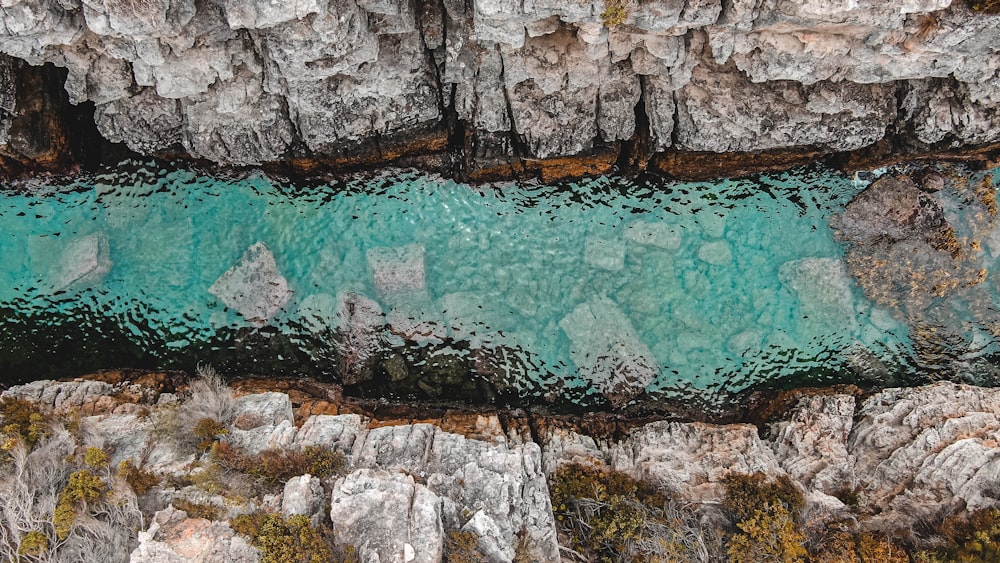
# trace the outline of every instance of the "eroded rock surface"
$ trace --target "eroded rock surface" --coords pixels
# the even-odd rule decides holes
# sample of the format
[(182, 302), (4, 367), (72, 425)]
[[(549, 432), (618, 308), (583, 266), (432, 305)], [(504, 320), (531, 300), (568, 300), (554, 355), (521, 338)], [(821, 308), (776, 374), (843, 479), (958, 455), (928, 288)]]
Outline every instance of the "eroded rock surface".
[(147, 531), (139, 532), (139, 546), (131, 553), (131, 561), (138, 563), (253, 563), (260, 560), (260, 552), (248, 544), (245, 538), (238, 535), (224, 522), (218, 522), (200, 518), (189, 518), (185, 512), (169, 507), (164, 510), (156, 513)]
[[(967, 1), (935, 0), (839, 3), (773, 0), (741, 2), (656, 0), (629, 4), (623, 24), (609, 27), (601, 19), (604, 1), (422, 2), (344, 0), (234, 1), (163, 0), (125, 3), (96, 0), (13, 0), (0, 7), (0, 52), (33, 65), (49, 62), (69, 70), (65, 85), (71, 103), (96, 103), (96, 124), (104, 136), (145, 154), (181, 152), (226, 164), (251, 164), (303, 156), (336, 157), (360, 151), (393, 157), (387, 139), (409, 139), (415, 150), (444, 150), (450, 133), (462, 133), (462, 157), (485, 166), (507, 165), (511, 158), (547, 158), (617, 149), (616, 143), (644, 134), (654, 150), (745, 151), (806, 147), (835, 152), (868, 146), (892, 131), (909, 145), (940, 148), (1000, 141), (1000, 93), (995, 77), (1000, 66), (1000, 16), (970, 11)], [(14, 96), (7, 80), (0, 81), (0, 145), (7, 141)]]
[[(491, 561), (510, 561), (526, 552), (531, 561), (560, 561), (547, 477), (564, 463), (575, 462), (610, 467), (655, 484), (684, 502), (716, 504), (724, 493), (723, 480), (732, 472), (786, 475), (804, 491), (812, 523), (848, 514), (840, 493), (856, 495), (867, 526), (884, 531), (907, 530), (955, 512), (1000, 505), (995, 485), (1000, 476), (1000, 390), (943, 382), (922, 387), (885, 389), (859, 402), (854, 395), (835, 392), (803, 392), (789, 411), (778, 416), (763, 432), (748, 424), (721, 425), (659, 421), (636, 427), (621, 439), (588, 435), (557, 424), (534, 425), (539, 435), (504, 428), (494, 416), (468, 417), (472, 438), (426, 423), (381, 426), (358, 415), (309, 416), (297, 430), (292, 424), (288, 396), (277, 392), (240, 397), (231, 431), (256, 423), (260, 443), (275, 443), (284, 448), (322, 447), (345, 454), (345, 472), (323, 480), (306, 474), (288, 478), (282, 493), (228, 507), (228, 517), (262, 508), (289, 515), (301, 514), (332, 527), (338, 546), (355, 545), (363, 559), (440, 561), (445, 534), (456, 530), (475, 531), (480, 551)], [(224, 523), (195, 518), (171, 507), (157, 511), (147, 531), (141, 533), (131, 561), (257, 561), (258, 552)], [(190, 453), (168, 454), (170, 442), (144, 453), (143, 439), (155, 435), (146, 414), (102, 414), (83, 418), (78, 439), (111, 452), (114, 460), (146, 458), (146, 468), (168, 475), (191, 466)], [(178, 491), (162, 483), (155, 496), (163, 507), (175, 499), (222, 505), (226, 503), (191, 486)], [(37, 401), (48, 411), (60, 402), (39, 388), (69, 389), (47, 382), (11, 388), (3, 396)]]

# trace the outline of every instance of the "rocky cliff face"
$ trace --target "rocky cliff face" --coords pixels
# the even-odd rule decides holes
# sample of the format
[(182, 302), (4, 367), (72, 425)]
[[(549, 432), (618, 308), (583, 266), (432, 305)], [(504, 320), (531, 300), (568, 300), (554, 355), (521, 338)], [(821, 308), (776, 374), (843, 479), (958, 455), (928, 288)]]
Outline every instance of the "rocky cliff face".
[[(735, 472), (787, 476), (806, 495), (805, 523), (822, 532), (828, 522), (856, 521), (862, 528), (892, 534), (919, 533), (920, 527), (950, 514), (998, 506), (996, 483), (1000, 470), (1000, 391), (944, 382), (920, 388), (887, 389), (862, 400), (852, 393), (800, 393), (791, 408), (766, 425), (657, 422), (637, 426), (619, 438), (575, 430), (540, 418), (520, 425), (510, 414), (482, 413), (429, 423), (378, 420), (356, 414), (321, 415), (298, 394), (267, 392), (226, 399), (221, 391), (208, 398), (204, 386), (180, 403), (162, 382), (36, 382), (7, 390), (3, 398), (29, 400), (52, 420), (72, 414), (75, 443), (108, 451), (112, 468), (128, 460), (159, 476), (159, 483), (141, 497), (140, 507), (154, 515), (133, 543), (132, 561), (257, 561), (256, 551), (224, 521), (255, 509), (308, 517), (330, 528), (337, 544), (356, 546), (363, 561), (439, 561), (449, 532), (472, 532), (487, 561), (560, 561), (560, 549), (547, 481), (562, 464), (578, 462), (612, 468), (650, 483), (684, 503), (712, 508), (723, 498), (725, 477)], [(344, 454), (346, 468), (333, 476), (285, 475), (283, 487), (251, 489), (218, 486), (220, 454), (195, 454), (164, 434), (164, 424), (177, 416), (204, 415), (213, 409), (227, 420), (223, 441), (252, 457), (254, 466), (268, 463), (268, 452), (292, 452), (315, 447)], [(45, 456), (53, 448), (74, 446), (63, 430), (53, 429), (35, 456)], [(178, 509), (183, 505), (215, 514), (216, 523)], [(0, 486), (13, 486), (4, 473), (0, 473)], [(857, 501), (848, 507), (841, 500), (850, 497)]]
[[(625, 8), (623, 22), (608, 22), (605, 1), (416, 0), (11, 0), (0, 6), (0, 51), (36, 66), (48, 62), (69, 70), (65, 85), (71, 103), (94, 102), (100, 133), (143, 154), (186, 154), (224, 164), (252, 164), (303, 157), (334, 159), (366, 152), (387, 160), (408, 152), (450, 151), (457, 169), (587, 154), (648, 158), (650, 151), (744, 152), (783, 149), (854, 150), (888, 138), (900, 147), (920, 150), (994, 143), (1000, 139), (1000, 16), (971, 11), (963, 1), (905, 0), (846, 2), (763, 0), (663, 0), (612, 2)], [(8, 81), (0, 81), (0, 141), (5, 140), (7, 117), (15, 112)], [(12, 60), (0, 61), (1, 76)]]

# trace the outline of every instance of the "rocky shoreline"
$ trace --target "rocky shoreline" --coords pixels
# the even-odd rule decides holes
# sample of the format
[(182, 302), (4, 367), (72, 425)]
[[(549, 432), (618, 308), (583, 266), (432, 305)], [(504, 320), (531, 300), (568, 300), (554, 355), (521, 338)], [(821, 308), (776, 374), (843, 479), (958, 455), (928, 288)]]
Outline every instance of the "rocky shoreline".
[[(913, 553), (941, 544), (932, 524), (997, 506), (995, 484), (1000, 468), (1000, 392), (996, 390), (942, 382), (924, 387), (885, 389), (863, 398), (846, 388), (799, 394), (771, 404), (776, 413), (762, 425), (656, 421), (616, 429), (613, 436), (595, 425), (569, 425), (537, 416), (518, 420), (509, 412), (454, 413), (427, 420), (374, 418), (337, 398), (335, 386), (326, 387), (327, 399), (310, 398), (302, 389), (314, 384), (270, 383), (258, 380), (235, 384), (231, 390), (196, 379), (190, 386), (175, 375), (148, 373), (136, 378), (109, 371), (96, 380), (41, 381), (8, 389), (4, 394), (5, 456), (17, 451), (11, 404), (18, 400), (37, 408), (49, 425), (26, 460), (50, 447), (104, 451), (109, 467), (123, 467), (126, 462), (155, 477), (157, 483), (135, 496), (146, 532), (123, 532), (131, 554), (113, 560), (152, 561), (256, 561), (264, 548), (230, 529), (241, 515), (263, 510), (285, 516), (303, 515), (330, 532), (338, 549), (350, 546), (360, 561), (439, 561), (454, 556), (454, 533), (466, 533), (481, 561), (574, 561), (575, 545), (562, 527), (559, 506), (554, 512), (549, 491), (561, 468), (584, 466), (619, 472), (656, 487), (675, 501), (697, 507), (706, 531), (726, 503), (731, 475), (764, 473), (772, 479), (788, 477), (805, 500), (796, 524), (805, 532), (814, 559), (833, 529), (849, 521), (853, 533), (872, 534)], [(320, 448), (342, 455), (343, 468), (329, 477), (285, 475), (278, 481), (246, 481), (233, 468), (232, 451), (185, 449), (183, 435), (164, 436), (163, 425), (201, 415), (220, 417), (209, 437), (262, 463), (275, 453)], [(30, 529), (5, 534), (3, 549), (17, 551)], [(10, 488), (10, 460), (0, 467), (0, 483)], [(55, 557), (72, 542), (72, 535), (52, 551)], [(43, 521), (31, 530), (50, 533)]]
[[(995, 161), (1000, 124), (997, 33), (1000, 19), (988, 6), (951, 0), (870, 2), (848, 8), (820, 2), (559, 2), (403, 2), (307, 1), (280, 8), (270, 3), (178, 0), (57, 2), (53, 0), (18, 0), (0, 8), (0, 106), (0, 167), (6, 175), (108, 163), (129, 155), (188, 159), (217, 166), (262, 166), (271, 171), (306, 176), (395, 165), (415, 167), (470, 181), (532, 176), (543, 180), (645, 170), (684, 178), (734, 175), (823, 159), (848, 166), (865, 166), (927, 155)], [(608, 8), (620, 5), (619, 18), (607, 19)]]

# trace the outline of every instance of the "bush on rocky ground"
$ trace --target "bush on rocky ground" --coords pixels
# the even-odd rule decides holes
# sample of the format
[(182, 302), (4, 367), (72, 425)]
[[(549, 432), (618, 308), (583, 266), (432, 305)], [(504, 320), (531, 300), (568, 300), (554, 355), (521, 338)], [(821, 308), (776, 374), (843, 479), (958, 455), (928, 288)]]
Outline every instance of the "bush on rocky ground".
[(235, 518), (230, 524), (236, 532), (248, 537), (253, 545), (262, 551), (261, 563), (328, 563), (332, 562), (355, 563), (358, 559), (352, 546), (339, 551), (334, 544), (331, 529), (326, 525), (312, 526), (309, 517), (300, 515), (285, 517), (279, 514), (256, 512)]
[(550, 490), (553, 509), (562, 532), (569, 537), (573, 548), (582, 558), (613, 562), (722, 561), (721, 542), (714, 530), (701, 529), (695, 511), (674, 501), (650, 483), (640, 481), (620, 472), (578, 464), (567, 464), (556, 470), (550, 477)]
[(0, 561), (127, 561), (144, 521), (135, 495), (124, 477), (109, 466), (107, 452), (95, 447), (86, 448), (80, 456), (74, 440), (58, 421), (50, 421), (42, 432), (8, 434), (3, 443), (5, 456), (0, 469)]

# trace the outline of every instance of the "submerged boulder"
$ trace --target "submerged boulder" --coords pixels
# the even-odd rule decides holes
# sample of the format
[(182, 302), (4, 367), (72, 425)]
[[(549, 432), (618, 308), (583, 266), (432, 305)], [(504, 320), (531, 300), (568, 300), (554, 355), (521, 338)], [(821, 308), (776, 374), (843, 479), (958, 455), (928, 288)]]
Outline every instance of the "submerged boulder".
[(639, 336), (631, 321), (612, 299), (601, 296), (579, 305), (558, 323), (570, 340), (570, 355), (582, 375), (617, 408), (642, 392), (658, 373), (657, 363), (652, 353)]
[(35, 270), (44, 277), (51, 291), (56, 292), (88, 287), (100, 283), (112, 268), (108, 238), (104, 233), (94, 233), (70, 239), (64, 243), (61, 237), (53, 236), (34, 237), (29, 242), (29, 252)]
[(257, 326), (264, 326), (273, 315), (287, 303), (292, 293), (285, 278), (279, 272), (273, 255), (267, 246), (260, 241), (249, 247), (237, 263), (216, 280), (208, 290), (229, 307), (235, 310), (248, 321)]

